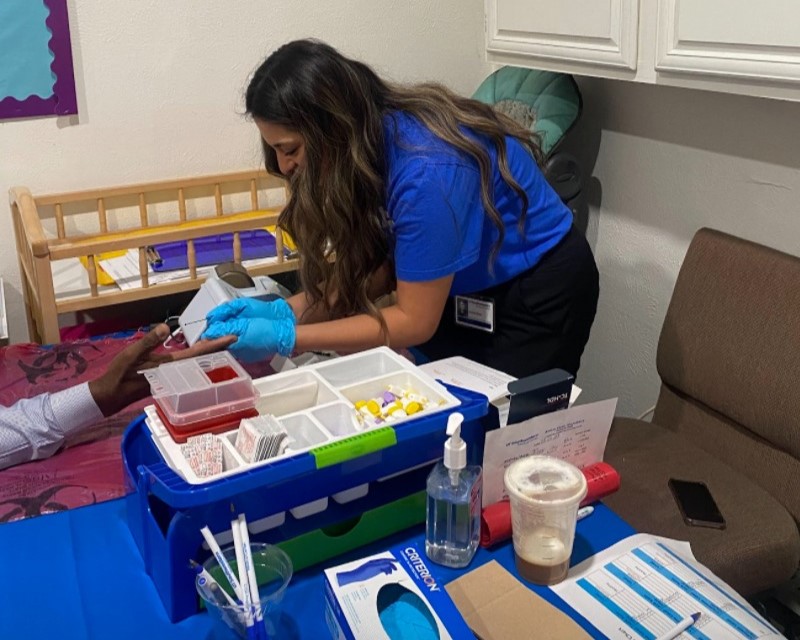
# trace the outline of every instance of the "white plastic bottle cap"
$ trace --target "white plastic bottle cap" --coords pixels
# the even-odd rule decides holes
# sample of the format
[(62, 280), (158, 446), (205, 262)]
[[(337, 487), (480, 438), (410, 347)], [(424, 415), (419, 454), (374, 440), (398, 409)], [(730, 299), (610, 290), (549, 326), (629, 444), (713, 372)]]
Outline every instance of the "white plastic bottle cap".
[(443, 461), (446, 468), (453, 470), (463, 469), (466, 465), (467, 455), (467, 449), (466, 444), (461, 437), (460, 431), (464, 418), (462, 414), (455, 412), (449, 416), (447, 424), (447, 433), (449, 437), (446, 441), (444, 447), (444, 456)]

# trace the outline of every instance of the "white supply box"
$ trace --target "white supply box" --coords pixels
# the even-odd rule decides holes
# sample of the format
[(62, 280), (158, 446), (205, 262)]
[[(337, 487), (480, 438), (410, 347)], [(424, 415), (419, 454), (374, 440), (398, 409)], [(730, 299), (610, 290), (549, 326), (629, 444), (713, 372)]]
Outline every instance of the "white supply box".
[(410, 637), (414, 635), (443, 640), (462, 640), (475, 637), (441, 584), (429, 570), (424, 552), (415, 546), (406, 544), (380, 553), (325, 570), (326, 622), (333, 640), (390, 640), (397, 637)]
[[(152, 438), (168, 465), (190, 484), (203, 484), (275, 462), (326, 444), (338, 441), (378, 427), (389, 427), (459, 406), (461, 402), (442, 385), (405, 358), (388, 348), (382, 347), (253, 380), (257, 392), (256, 409), (260, 415), (273, 415), (288, 433), (288, 445), (283, 455), (248, 464), (235, 448), (237, 429), (217, 435), (223, 446), (223, 472), (200, 478), (188, 464), (179, 444), (174, 441), (158, 416), (153, 405), (146, 407), (146, 422)], [(379, 397), (390, 389), (406, 392), (420, 399), (422, 409), (412, 415), (394, 417), (376, 423), (367, 412), (356, 410), (356, 404)]]

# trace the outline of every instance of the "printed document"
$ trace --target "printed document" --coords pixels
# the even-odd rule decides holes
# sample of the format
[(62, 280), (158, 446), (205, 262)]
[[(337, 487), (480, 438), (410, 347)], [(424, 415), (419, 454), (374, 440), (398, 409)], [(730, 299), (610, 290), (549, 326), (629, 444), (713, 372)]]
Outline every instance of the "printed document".
[(506, 497), (503, 477), (506, 469), (515, 460), (531, 455), (547, 455), (556, 457), (571, 463), (580, 468), (602, 461), (608, 436), (618, 400), (614, 398), (541, 415), (513, 425), (487, 432), (484, 450), (483, 508), (495, 503)]
[(419, 365), (419, 368), (429, 375), (448, 384), (467, 389), (486, 396), (489, 400), (493, 401), (506, 396), (508, 383), (516, 380), (515, 377), (460, 356), (455, 356)]
[[(139, 269), (139, 254), (137, 249), (130, 249), (124, 255), (97, 261), (98, 263), (122, 290), (136, 289), (143, 287)], [(148, 282), (151, 286), (156, 284), (189, 278), (191, 270), (185, 269), (155, 272), (148, 264)], [(268, 257), (242, 261), (242, 265), (246, 268), (278, 262), (276, 257)], [(209, 275), (214, 265), (196, 267), (198, 277)]]
[[(503, 372), (471, 360), (462, 356), (455, 356), (419, 365), (419, 368), (429, 375), (448, 384), (470, 390), (485, 395), (498, 410), (500, 427), (506, 427), (510, 404), (507, 385), (518, 379)], [(573, 384), (569, 402), (571, 406), (583, 390)]]
[(550, 588), (559, 596), (611, 640), (652, 640), (671, 630), (683, 619), (695, 613), (701, 614), (697, 622), (677, 637), (683, 640), (749, 639), (782, 638), (781, 634), (768, 623), (740, 596), (728, 585), (694, 559), (688, 543), (644, 534), (637, 534), (623, 540), (572, 568), (567, 579)]

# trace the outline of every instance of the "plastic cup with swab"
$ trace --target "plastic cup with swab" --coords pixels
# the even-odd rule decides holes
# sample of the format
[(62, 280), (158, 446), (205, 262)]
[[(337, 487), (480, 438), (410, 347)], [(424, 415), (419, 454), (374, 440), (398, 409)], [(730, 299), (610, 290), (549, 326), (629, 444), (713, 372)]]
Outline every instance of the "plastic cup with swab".
[[(268, 631), (275, 629), (279, 611), (279, 606), (293, 573), (292, 563), (287, 554), (274, 545), (252, 542), (250, 546), (253, 559), (253, 567), (258, 585), (258, 599), (256, 605), (256, 615), (260, 614), (263, 618)], [(221, 629), (219, 636), (223, 637), (229, 627), (239, 638), (247, 639), (246, 610), (239, 599), (234, 606), (222, 602), (224, 598), (216, 597), (209, 599), (201, 586), (197, 583), (200, 578), (199, 574), (196, 583), (198, 593), (214, 621), (214, 625)], [(213, 555), (203, 563), (203, 568), (220, 583), (220, 588), (227, 584), (216, 559)], [(234, 571), (238, 574), (234, 545), (222, 549), (222, 555)]]

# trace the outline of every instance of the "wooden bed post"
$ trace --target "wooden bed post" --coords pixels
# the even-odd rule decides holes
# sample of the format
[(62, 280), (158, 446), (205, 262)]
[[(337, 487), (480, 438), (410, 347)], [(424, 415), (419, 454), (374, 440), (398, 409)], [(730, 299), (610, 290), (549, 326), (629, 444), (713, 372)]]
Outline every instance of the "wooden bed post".
[(50, 256), (48, 243), (36, 208), (36, 204), (29, 190), (25, 188), (13, 188), (10, 193), (11, 204), (20, 270), (27, 315), (30, 338), (48, 343), (56, 343), (60, 341), (57, 309), (50, 265)]
[(36, 280), (39, 284), (39, 291), (41, 324), (40, 333), (43, 344), (53, 344), (61, 342), (56, 300), (49, 257), (34, 257), (34, 269)]

